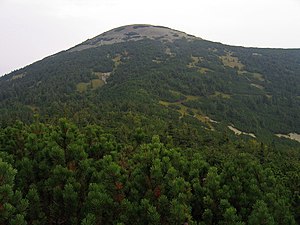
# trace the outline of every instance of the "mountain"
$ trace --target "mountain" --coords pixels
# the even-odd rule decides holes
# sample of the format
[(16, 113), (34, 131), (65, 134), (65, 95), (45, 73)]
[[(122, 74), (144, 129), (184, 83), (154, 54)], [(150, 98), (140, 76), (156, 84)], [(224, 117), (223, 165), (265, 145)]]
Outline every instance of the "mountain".
[(300, 104), (300, 49), (266, 49), (235, 47), (207, 41), (165, 27), (148, 25), (131, 25), (114, 29), (82, 43), (70, 49), (44, 59), (1, 78), (0, 85), (1, 122), (2, 126), (18, 118), (24, 121), (32, 121), (33, 113), (38, 113), (44, 118), (53, 118), (65, 116), (79, 122), (78, 115), (85, 114), (91, 121), (100, 121), (96, 114), (103, 109), (102, 113), (106, 114), (114, 107), (123, 112), (131, 111), (138, 114), (145, 114), (152, 117), (157, 114), (165, 113), (166, 116), (198, 123), (209, 129), (215, 129), (220, 123), (236, 132), (251, 133), (251, 136), (274, 138), (276, 134), (286, 135), (293, 132), (297, 136), (300, 132), (300, 120), (299, 116)]
[(170, 28), (143, 24), (119, 27), (99, 35), (67, 50), (48, 57), (0, 78), (0, 171), (6, 171), (0, 180), (0, 193), (9, 193), (5, 199), (0, 197), (0, 224), (181, 224), (185, 222), (192, 224), (260, 224), (295, 224), (299, 222), (300, 122), (300, 49), (267, 49), (230, 46), (205, 40)]

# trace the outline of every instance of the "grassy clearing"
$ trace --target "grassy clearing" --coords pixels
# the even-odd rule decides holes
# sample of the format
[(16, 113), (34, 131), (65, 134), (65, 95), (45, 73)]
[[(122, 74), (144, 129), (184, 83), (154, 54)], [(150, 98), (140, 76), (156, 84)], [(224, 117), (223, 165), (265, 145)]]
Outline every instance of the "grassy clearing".
[(254, 78), (260, 81), (265, 81), (265, 79), (264, 79), (262, 74), (258, 73), (252, 73), (253, 77)]
[(220, 58), (222, 61), (223, 65), (228, 67), (235, 68), (236, 68), (241, 71), (244, 67), (244, 65), (239, 61), (238, 57), (234, 57), (231, 52), (230, 52), (225, 55), (226, 56), (221, 56)]
[(99, 79), (103, 81), (103, 84), (105, 84), (108, 82), (106, 81), (107, 79), (111, 74), (111, 72), (104, 73), (100, 72), (94, 72), (93, 74), (97, 76)]
[(159, 101), (159, 105), (160, 104), (164, 106), (168, 106), (172, 104), (172, 103), (164, 101)]
[(194, 68), (198, 69), (198, 72), (202, 74), (206, 74), (208, 72), (213, 70), (207, 68), (198, 66), (198, 63), (204, 60), (202, 57), (199, 57), (191, 56), (192, 63), (191, 61), (187, 66), (189, 68)]
[(200, 114), (195, 114), (194, 118), (195, 117), (196, 118), (201, 122), (205, 124), (209, 127), (210, 130), (215, 130), (211, 123), (212, 120), (208, 117)]
[(201, 57), (197, 57), (191, 56), (191, 58), (192, 62), (187, 65), (188, 68), (198, 68), (197, 64), (202, 61), (203, 61), (203, 58)]
[(177, 105), (181, 108), (177, 110), (181, 115), (180, 118), (185, 117), (183, 116), (189, 115), (188, 110), (187, 112), (188, 109), (189, 108), (181, 104), (179, 104)]
[(91, 88), (95, 90), (96, 89), (102, 87), (104, 85), (104, 81), (100, 79), (94, 79), (92, 80), (91, 81)]
[(76, 90), (80, 92), (81, 93), (82, 93), (86, 91), (87, 91), (88, 88), (90, 84), (90, 82), (84, 83), (85, 82), (81, 82), (76, 85)]
[(11, 79), (12, 80), (18, 79), (22, 78), (26, 76), (26, 73), (21, 73), (23, 74), (18, 74), (13, 76)]
[(198, 100), (201, 98), (199, 96), (185, 95), (186, 99), (185, 101), (191, 101)]
[(212, 72), (212, 70), (204, 67), (200, 67), (198, 70), (198, 72), (202, 74), (206, 74), (208, 72)]
[(121, 60), (122, 56), (121, 54), (118, 54), (112, 59), (114, 62), (115, 67), (117, 67), (121, 64)]

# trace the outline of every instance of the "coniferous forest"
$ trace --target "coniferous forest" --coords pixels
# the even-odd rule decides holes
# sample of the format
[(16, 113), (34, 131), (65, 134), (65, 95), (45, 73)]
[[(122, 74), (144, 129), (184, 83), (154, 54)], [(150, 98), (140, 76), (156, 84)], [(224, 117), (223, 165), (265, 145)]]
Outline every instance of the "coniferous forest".
[[(53, 225), (152, 224), (174, 225), (183, 223), (206, 225), (251, 225), (300, 224), (300, 142), (279, 136), (291, 133), (300, 134), (300, 50), (246, 48), (229, 46), (190, 37), (178, 38), (179, 32), (173, 34), (175, 39), (170, 41), (160, 37), (135, 40), (147, 26), (133, 26), (123, 42), (97, 46), (98, 42), (111, 41), (110, 35), (129, 29), (123, 27), (107, 32), (69, 50), (61, 52), (0, 78), (0, 224), (19, 225), (36, 225), (49, 224)], [(169, 28), (157, 27), (165, 31)]]
[[(1, 130), (1, 159), (0, 163), (1, 179), (1, 224), (168, 224), (181, 224), (187, 220), (190, 224), (296, 224), (299, 219), (299, 159), (298, 161), (299, 149), (278, 149), (263, 145), (255, 141), (230, 140), (224, 137), (205, 136), (199, 135), (197, 144), (191, 148), (188, 144), (175, 144), (176, 140), (170, 135), (160, 137), (156, 135), (150, 137), (140, 128), (129, 135), (129, 143), (120, 142), (115, 136), (95, 124), (79, 128), (65, 119), (60, 119), (56, 126), (35, 122), (29, 126), (20, 122)], [(182, 134), (181, 138), (190, 141), (190, 134)]]

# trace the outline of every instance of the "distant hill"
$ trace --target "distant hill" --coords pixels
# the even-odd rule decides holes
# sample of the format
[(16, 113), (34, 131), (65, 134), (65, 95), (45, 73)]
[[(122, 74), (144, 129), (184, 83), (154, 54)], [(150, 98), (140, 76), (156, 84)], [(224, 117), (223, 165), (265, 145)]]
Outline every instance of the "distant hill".
[[(118, 117), (118, 112), (130, 112), (155, 119), (176, 120), (187, 120), (193, 124), (198, 124), (208, 129), (216, 130), (220, 127), (234, 128), (236, 133), (262, 138), (273, 138), (277, 135), (300, 134), (300, 49), (267, 49), (234, 47), (208, 41), (166, 27), (147, 25), (130, 25), (114, 29), (86, 41), (70, 49), (44, 59), (1, 78), (0, 85), (1, 125), (4, 126), (18, 118), (24, 121), (32, 121), (33, 115), (37, 113), (50, 120), (65, 116), (77, 122), (83, 122), (79, 115), (85, 114), (86, 121), (97, 121), (105, 124), (112, 116), (109, 112)], [(98, 116), (101, 111), (102, 117)]]

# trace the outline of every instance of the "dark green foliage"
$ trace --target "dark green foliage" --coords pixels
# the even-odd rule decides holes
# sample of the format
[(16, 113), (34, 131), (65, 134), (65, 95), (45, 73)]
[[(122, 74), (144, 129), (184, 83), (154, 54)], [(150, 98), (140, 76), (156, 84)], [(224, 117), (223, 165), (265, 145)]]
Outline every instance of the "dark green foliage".
[[(300, 99), (299, 72), (300, 54), (299, 50), (264, 49), (233, 47), (202, 40), (187, 41), (183, 40), (177, 40), (172, 43), (163, 43), (159, 41), (146, 39), (139, 41), (132, 41), (72, 52), (62, 52), (0, 78), (0, 123), (2, 127), (13, 123), (17, 118), (25, 122), (32, 122), (34, 113), (40, 114), (43, 120), (54, 121), (61, 117), (67, 117), (80, 124), (87, 124), (96, 122), (109, 127), (120, 127), (120, 117), (128, 116), (119, 113), (130, 112), (147, 120), (142, 121), (150, 124), (163, 118), (168, 118), (173, 122), (179, 106), (174, 104), (167, 109), (159, 104), (159, 100), (175, 103), (181, 102), (191, 110), (199, 110), (209, 117), (227, 124), (231, 123), (241, 130), (254, 133), (262, 140), (271, 142), (275, 133), (281, 133), (300, 132), (299, 111)], [(111, 71), (111, 76), (107, 79), (107, 84), (97, 89), (89, 89), (81, 94), (76, 89), (76, 85), (80, 83), (88, 84), (94, 79), (98, 79), (96, 72), (106, 73)], [(222, 63), (221, 57), (236, 57), (242, 68), (232, 67)], [(201, 98), (184, 101), (187, 95), (196, 96)], [(202, 67), (207, 72), (200, 72)], [(191, 56), (198, 58), (195, 62)], [(116, 57), (120, 58), (116, 65)]]
[[(98, 126), (88, 126), (79, 128), (65, 119), (60, 119), (56, 126), (36, 122), (29, 126), (18, 122), (13, 126), (0, 130), (1, 144), (1, 156), (5, 156), (0, 161), (0, 189), (1, 193), (0, 218), (3, 224), (182, 224), (187, 221), (191, 224), (296, 224), (298, 208), (297, 201), (299, 178), (295, 177), (299, 169), (299, 149), (285, 151), (285, 154), (294, 154), (295, 158), (281, 159), (281, 150), (264, 149), (272, 154), (265, 154), (263, 165), (260, 161), (260, 145), (252, 141), (221, 141), (222, 137), (214, 137), (216, 143), (212, 146), (205, 137), (199, 138), (199, 146), (192, 148), (175, 146), (176, 138), (153, 136), (151, 140), (147, 140), (146, 135), (141, 129), (137, 129), (134, 139), (125, 143), (118, 143), (114, 137)], [(281, 167), (282, 160), (287, 166), (283, 171)], [(17, 154), (21, 150), (23, 158)]]

